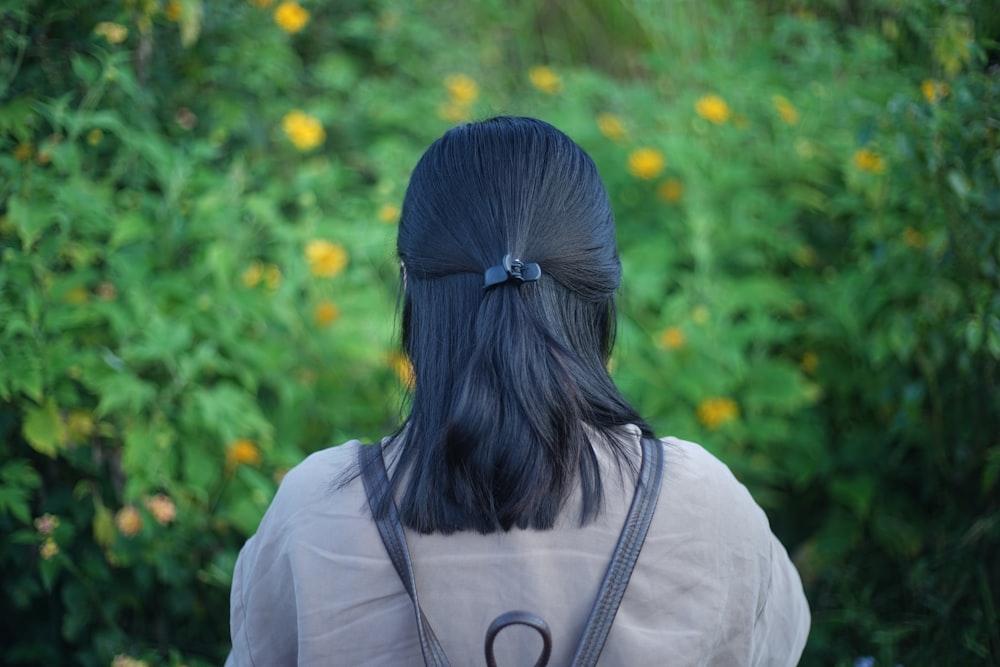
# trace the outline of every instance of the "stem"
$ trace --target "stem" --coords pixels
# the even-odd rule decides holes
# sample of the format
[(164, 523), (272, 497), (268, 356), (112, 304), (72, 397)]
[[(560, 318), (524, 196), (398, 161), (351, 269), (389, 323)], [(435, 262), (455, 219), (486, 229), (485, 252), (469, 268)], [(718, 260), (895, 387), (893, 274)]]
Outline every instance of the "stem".
[(28, 20), (26, 15), (21, 28), (21, 35), (22, 39), (19, 42), (11, 71), (7, 81), (4, 82), (1, 90), (0, 88), (0, 100), (4, 97), (16, 78), (22, 65), (28, 42), (27, 37)]

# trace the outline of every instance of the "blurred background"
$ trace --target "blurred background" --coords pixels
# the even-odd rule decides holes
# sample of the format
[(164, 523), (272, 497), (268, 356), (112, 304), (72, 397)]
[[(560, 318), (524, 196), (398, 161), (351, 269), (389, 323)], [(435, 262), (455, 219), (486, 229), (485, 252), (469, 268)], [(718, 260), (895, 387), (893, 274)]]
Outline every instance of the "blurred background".
[(814, 614), (804, 665), (1000, 665), (1000, 71), (1000, 12), (993, 0), (481, 0), (466, 2), (418, 0), (0, 0), (0, 637), (0, 662), (6, 665), (219, 665), (228, 650), (228, 591), (236, 553), (266, 508), (284, 472), (310, 452), (354, 438), (377, 439), (397, 423), (410, 379), (395, 336), (395, 228), (409, 172), (427, 145), (454, 124), (501, 114), (535, 115), (566, 131), (594, 157), (613, 199), (625, 276), (614, 376), (658, 432), (698, 441), (724, 460), (764, 506), (801, 572)]

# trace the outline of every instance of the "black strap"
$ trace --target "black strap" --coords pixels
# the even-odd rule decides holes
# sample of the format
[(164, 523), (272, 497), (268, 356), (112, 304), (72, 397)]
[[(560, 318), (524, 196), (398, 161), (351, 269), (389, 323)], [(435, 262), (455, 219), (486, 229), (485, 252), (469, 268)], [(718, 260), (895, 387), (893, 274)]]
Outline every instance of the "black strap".
[[(633, 501), (581, 639), (571, 664), (575, 667), (595, 665), (605, 643), (646, 536), (660, 491), (664, 465), (662, 443), (643, 438), (642, 443), (642, 462)], [(425, 665), (432, 667), (450, 667), (447, 658), (420, 606), (410, 558), (396, 504), (388, 497), (389, 483), (381, 448), (378, 444), (359, 448), (359, 465), (369, 504), (374, 516), (381, 517), (375, 521), (382, 540), (397, 572), (412, 601), (417, 621), (418, 634)], [(487, 633), (485, 646), (488, 666), (494, 666), (493, 643), (500, 630), (514, 624), (526, 625), (537, 630), (543, 638), (543, 651), (535, 667), (545, 667), (551, 650), (551, 636), (544, 620), (527, 612), (514, 611), (504, 614), (494, 620)], [(387, 503), (385, 513), (380, 512), (379, 502)]]
[(543, 648), (539, 658), (533, 667), (546, 667), (551, 653), (552, 643), (551, 633), (547, 624), (543, 619), (532, 613), (523, 611), (511, 611), (500, 615), (490, 624), (485, 637), (485, 650), (487, 667), (497, 667), (494, 652), (494, 640), (501, 630), (512, 625), (524, 625), (535, 630), (541, 635), (543, 642)]
[(579, 645), (571, 663), (575, 667), (595, 665), (606, 641), (645, 539), (657, 502), (662, 480), (664, 463), (663, 446), (659, 441), (642, 438), (642, 463), (633, 500), (619, 539)]
[[(380, 516), (376, 523), (382, 540), (400, 579), (407, 591), (413, 604), (416, 617), (419, 640), (425, 664), (429, 667), (451, 667), (446, 656), (419, 604), (412, 566), (404, 534), (395, 502), (387, 496), (390, 487), (380, 444), (359, 447), (359, 462), (363, 481), (369, 504), (374, 516)], [(377, 505), (381, 500), (387, 503), (387, 512), (380, 515)]]

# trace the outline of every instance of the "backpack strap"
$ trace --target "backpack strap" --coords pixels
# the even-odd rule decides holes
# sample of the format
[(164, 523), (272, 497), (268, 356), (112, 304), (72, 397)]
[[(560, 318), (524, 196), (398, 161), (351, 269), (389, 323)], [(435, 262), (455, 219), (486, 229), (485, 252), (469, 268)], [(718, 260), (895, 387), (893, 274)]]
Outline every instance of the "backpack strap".
[[(409, 552), (396, 504), (389, 495), (389, 482), (380, 444), (360, 446), (358, 455), (362, 478), (372, 515), (379, 517), (376, 522), (379, 533), (392, 562), (412, 602), (416, 617), (418, 634), (425, 665), (429, 667), (450, 667), (450, 664), (419, 603)], [(385, 503), (387, 511), (382, 515), (378, 510), (380, 501)]]
[[(656, 506), (662, 481), (664, 464), (663, 445), (659, 441), (642, 438), (642, 461), (633, 501), (581, 639), (571, 664), (575, 667), (595, 665), (603, 648), (642, 547)], [(432, 667), (450, 667), (447, 658), (419, 604), (412, 566), (396, 503), (388, 497), (389, 483), (380, 444), (359, 447), (358, 458), (367, 498), (379, 532), (391, 560), (413, 604), (421, 649), (425, 665)], [(490, 625), (485, 642), (487, 663), (494, 666), (493, 643), (500, 630), (512, 624), (526, 625), (537, 630), (543, 638), (543, 652), (535, 667), (542, 667), (547, 663), (551, 648), (551, 637), (547, 626), (543, 620), (527, 612), (514, 611), (501, 615)], [(385, 514), (379, 511), (382, 502), (387, 503)]]
[(545, 667), (548, 663), (552, 647), (551, 633), (547, 624), (542, 618), (529, 612), (515, 610), (500, 615), (490, 624), (485, 637), (485, 650), (487, 667), (497, 667), (494, 651), (494, 644), (496, 637), (501, 630), (512, 625), (523, 625), (534, 629), (541, 635), (543, 646), (541, 654), (533, 667)]
[(645, 540), (657, 502), (662, 482), (664, 463), (663, 445), (659, 440), (644, 438), (640, 441), (642, 445), (642, 462), (635, 492), (631, 506), (593, 608), (586, 624), (581, 641), (571, 662), (574, 667), (595, 665), (603, 648)]

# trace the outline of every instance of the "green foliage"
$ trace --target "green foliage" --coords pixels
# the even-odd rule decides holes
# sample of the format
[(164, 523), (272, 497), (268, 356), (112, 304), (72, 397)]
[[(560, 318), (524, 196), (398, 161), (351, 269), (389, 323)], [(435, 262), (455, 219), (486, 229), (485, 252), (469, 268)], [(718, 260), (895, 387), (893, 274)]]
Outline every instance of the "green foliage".
[(264, 0), (0, 1), (0, 564), (0, 615), (20, 622), (0, 631), (6, 664), (121, 664), (129, 657), (151, 664), (219, 664), (227, 649), (228, 589), (237, 549), (256, 526), (284, 471), (310, 452), (352, 437), (375, 439), (394, 426), (406, 365), (393, 351), (394, 226), (409, 170), (425, 146), (453, 123), (505, 112), (539, 116), (564, 129), (594, 156), (614, 200), (626, 279), (615, 378), (659, 431), (702, 442), (731, 466), (765, 507), (803, 574), (815, 617), (804, 664), (849, 665), (864, 655), (887, 665), (990, 663), (1000, 660), (997, 611), (1000, 460), (1000, 154), (997, 136), (1000, 81), (983, 63), (996, 50), (996, 24), (983, 3), (876, 2), (536, 3), (406, 3), (382, 0), (303, 4), (309, 15)]

